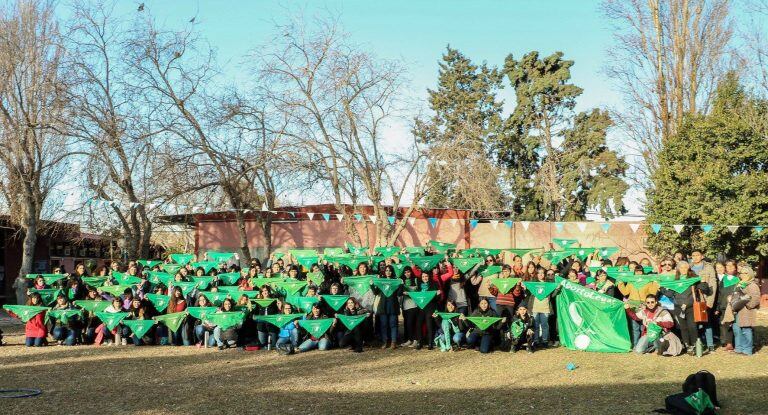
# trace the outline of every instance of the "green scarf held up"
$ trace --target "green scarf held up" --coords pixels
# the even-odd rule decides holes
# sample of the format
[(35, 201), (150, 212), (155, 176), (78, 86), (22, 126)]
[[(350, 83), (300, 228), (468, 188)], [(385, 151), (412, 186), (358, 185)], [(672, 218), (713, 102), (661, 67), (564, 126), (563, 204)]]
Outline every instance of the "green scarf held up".
[(544, 300), (547, 297), (557, 288), (558, 284), (553, 282), (535, 282), (527, 281), (523, 282), (523, 286), (530, 292), (540, 301)]
[(127, 274), (128, 273), (123, 273), (112, 271), (112, 278), (120, 285), (128, 285), (141, 284), (143, 280), (139, 277)]
[(205, 320), (211, 324), (219, 327), (220, 329), (225, 330), (238, 325), (242, 323), (245, 317), (245, 313), (240, 311), (238, 312), (219, 312), (208, 314), (205, 319)]
[(301, 291), (307, 286), (307, 282), (298, 280), (288, 280), (275, 283), (275, 287), (280, 291), (286, 296), (297, 295)]
[(175, 279), (174, 275), (166, 272), (148, 271), (147, 273), (149, 282), (156, 285), (162, 284), (168, 287)]
[(325, 279), (324, 275), (320, 272), (308, 272), (306, 276), (307, 281), (317, 286), (321, 285)]
[(697, 392), (693, 393), (688, 396), (684, 398), (685, 400), (697, 414), (704, 414), (708, 409), (714, 411), (715, 407), (707, 393), (700, 388)]
[(216, 307), (189, 307), (185, 310), (189, 315), (197, 319), (201, 320), (205, 319), (208, 314), (214, 313), (219, 309)]
[(323, 255), (326, 256), (332, 256), (343, 255), (345, 254), (344, 249), (345, 248), (337, 247), (326, 247), (328, 248), (324, 248)]
[(114, 328), (118, 326), (130, 313), (126, 312), (119, 312), (115, 313), (105, 312), (96, 312), (95, 314), (106, 326), (110, 330), (114, 330)]
[(659, 339), (660, 335), (662, 331), (662, 327), (657, 324), (653, 322), (649, 322), (646, 328), (646, 334), (648, 342), (652, 343)]
[(482, 317), (476, 316), (474, 317), (466, 317), (466, 319), (474, 324), (475, 326), (484, 331), (494, 324), (495, 324), (503, 319), (499, 317)]
[(442, 242), (434, 240), (430, 240), (429, 242), (428, 240), (428, 245), (430, 245), (437, 250), (439, 249), (446, 250), (452, 249), (456, 249), (457, 245), (457, 244), (445, 242)]
[(322, 295), (321, 297), (323, 301), (331, 307), (334, 311), (338, 311), (341, 307), (342, 308), (349, 298), (349, 295)]
[(27, 321), (35, 316), (40, 313), (49, 311), (49, 307), (36, 306), (14, 305), (7, 305), (9, 304), (3, 306), (3, 309), (7, 310), (17, 316), (21, 321), (26, 323)]
[(167, 273), (175, 275), (183, 267), (182, 265), (174, 264), (170, 264), (164, 263), (161, 267), (162, 270)]
[(515, 320), (510, 326), (510, 331), (513, 338), (518, 339), (519, 339), (523, 332), (525, 328), (525, 323), (521, 320)]
[(53, 309), (47, 312), (46, 318), (56, 320), (54, 321), (59, 321), (63, 324), (68, 324), (70, 320), (76, 317), (82, 317), (82, 310), (78, 309)]
[(423, 310), (435, 297), (438, 291), (409, 291), (407, 293), (418, 307)]
[(397, 292), (398, 288), (403, 284), (402, 280), (395, 278), (390, 279), (388, 278), (373, 278), (372, 281), (374, 286), (380, 290), (384, 297), (390, 297)]
[(132, 290), (132, 285), (113, 285), (111, 286), (103, 286), (98, 288), (98, 290), (109, 294), (115, 297), (118, 297), (124, 294), (126, 290)]
[(379, 253), (383, 256), (387, 258), (392, 256), (395, 255), (400, 252), (401, 248), (393, 246), (388, 246), (390, 247), (375, 247), (375, 252)]
[(367, 318), (367, 315), (348, 315), (338, 314), (337, 317), (342, 324), (349, 330), (353, 330), (362, 322)]
[(484, 256), (491, 256), (495, 257), (505, 250), (501, 249), (487, 248), (474, 248), (476, 254)]
[(303, 257), (318, 257), (319, 253), (314, 249), (292, 249), (290, 250), (289, 251), (290, 255), (295, 259), (297, 259)]
[(149, 300), (153, 305), (158, 312), (163, 312), (168, 306), (170, 299), (169, 295), (157, 294), (145, 294), (145, 298)]
[(97, 288), (101, 287), (107, 280), (110, 277), (102, 276), (96, 276), (92, 277), (83, 277), (81, 278), (84, 284), (90, 287)]
[[(172, 313), (163, 315), (155, 316), (154, 319), (157, 323), (161, 323), (165, 325), (170, 330), (173, 332), (177, 332), (187, 316), (187, 311)], [(213, 307), (214, 311), (217, 308)]]
[(440, 262), (445, 257), (438, 255), (427, 256), (417, 257), (411, 256), (410, 260), (423, 271), (430, 271), (436, 267), (437, 267)]
[(86, 311), (93, 312), (101, 312), (111, 305), (111, 301), (99, 300), (77, 300), (72, 303), (76, 306), (81, 308)]
[(233, 299), (237, 302), (240, 298), (244, 296), (250, 300), (254, 300), (260, 294), (258, 291), (246, 290), (243, 290), (239, 291), (234, 291), (229, 293), (231, 294)]
[(415, 247), (405, 247), (406, 254), (407, 253), (411, 255), (424, 256), (425, 252), (425, 248), (423, 247), (419, 247), (413, 246)]
[(676, 292), (677, 293), (682, 293), (697, 283), (701, 281), (701, 278), (697, 277), (689, 278), (667, 281), (661, 281), (660, 286)]
[(506, 294), (510, 292), (517, 284), (521, 282), (521, 278), (503, 278), (495, 277), (490, 279), (490, 284), (496, 286), (501, 294)]
[(214, 277), (210, 276), (195, 276), (191, 277), (193, 282), (197, 283), (197, 287), (201, 290), (205, 290), (209, 288), (212, 283), (213, 283)]
[(191, 265), (195, 270), (199, 268), (203, 269), (204, 273), (208, 273), (212, 270), (218, 268), (218, 263), (213, 261), (202, 261), (200, 262), (195, 262), (191, 263)]
[(369, 248), (367, 247), (356, 247), (348, 243), (344, 243), (349, 252), (356, 256), (367, 255), (368, 253)]
[(189, 295), (193, 290), (197, 288), (198, 283), (196, 282), (195, 282), (174, 281), (172, 285), (174, 286), (172, 287), (178, 287), (182, 290), (182, 294), (185, 296)]
[(230, 272), (228, 273), (224, 273), (218, 274), (218, 278), (223, 284), (224, 285), (233, 286), (231, 285), (236, 285), (241, 276), (240, 272)]
[(259, 307), (266, 308), (276, 301), (276, 299), (272, 298), (268, 298), (264, 299), (260, 298), (255, 298), (257, 299), (253, 299), (253, 300)]
[(208, 252), (207, 255), (208, 260), (214, 262), (218, 263), (222, 262), (226, 262), (235, 257), (235, 253), (221, 252)]
[(42, 277), (46, 286), (49, 286), (60, 280), (67, 278), (67, 275), (63, 274), (27, 274), (25, 278), (35, 280), (38, 276)]
[(218, 306), (220, 306), (226, 298), (230, 297), (230, 292), (219, 292), (201, 291), (200, 294), (204, 296), (212, 303)]
[(620, 251), (620, 247), (601, 247), (596, 249), (598, 253), (601, 258), (606, 259), (612, 256)]
[(342, 283), (354, 290), (361, 295), (363, 295), (369, 291), (371, 286), (373, 277), (369, 275), (364, 276), (350, 277), (343, 277)]
[(553, 242), (561, 248), (564, 249), (569, 248), (573, 245), (577, 244), (579, 240), (575, 239), (557, 238), (552, 238)]
[(283, 278), (251, 278), (250, 281), (253, 286), (256, 287), (260, 288), (266, 285), (270, 285), (271, 286), (283, 280)]
[(219, 292), (234, 293), (241, 292), (241, 290), (239, 286), (222, 286), (224, 285), (216, 287)]
[(163, 263), (163, 261), (159, 260), (151, 260), (141, 259), (136, 262), (146, 268), (154, 268), (154, 267)]
[(194, 254), (174, 253), (176, 254), (170, 254), (169, 256), (172, 261), (179, 265), (184, 266), (190, 262), (194, 259)]
[(317, 319), (309, 320), (307, 319), (299, 320), (299, 325), (305, 330), (313, 337), (318, 338), (325, 334), (330, 328), (334, 322), (334, 318), (324, 318), (322, 319)]
[(454, 318), (460, 316), (460, 313), (452, 312), (437, 312), (436, 315), (442, 319), (445, 320), (449, 320)]
[(631, 284), (635, 289), (640, 290), (646, 285), (653, 282), (658, 280), (653, 278), (648, 278), (647, 276), (641, 275), (633, 275), (629, 276), (621, 275), (614, 278), (618, 282), (622, 282), (626, 284)]
[(450, 261), (452, 261), (453, 265), (457, 267), (462, 273), (466, 273), (477, 265), (484, 262), (482, 258), (454, 258)]
[(738, 276), (726, 275), (725, 275), (722, 280), (723, 286), (724, 288), (728, 288), (737, 284), (740, 282), (740, 278)]
[(49, 306), (54, 303), (55, 303), (57, 298), (59, 294), (63, 292), (61, 289), (30, 289), (30, 292), (34, 293), (38, 293), (41, 297), (42, 303)]
[(494, 266), (486, 266), (479, 274), (483, 277), (488, 277), (501, 273), (502, 269), (502, 267), (493, 265)]
[(302, 256), (304, 257), (300, 257), (296, 258), (296, 260), (302, 267), (308, 271), (311, 270), (311, 269), (313, 265), (318, 263), (319, 261), (319, 257), (317, 256)]
[(398, 278), (402, 277), (405, 267), (409, 266), (409, 264), (403, 262), (399, 263), (394, 263), (394, 262), (391, 264), (394, 270), (395, 274)]
[(285, 325), (294, 320), (304, 317), (304, 314), (296, 313), (298, 314), (284, 314), (266, 315), (262, 315), (254, 316), (254, 320), (258, 321), (262, 321), (273, 325), (278, 328), (282, 329)]
[(122, 321), (123, 325), (127, 326), (136, 337), (140, 338), (144, 337), (147, 333), (154, 325), (156, 321), (147, 319), (143, 320), (131, 320), (127, 319)]
[(506, 251), (518, 256), (522, 257), (528, 253), (531, 252), (541, 250), (540, 248), (517, 248), (513, 249), (507, 249), (503, 250)]
[(320, 301), (319, 297), (293, 296), (288, 296), (285, 301), (290, 304), (296, 307), (307, 314), (312, 308), (312, 306)]

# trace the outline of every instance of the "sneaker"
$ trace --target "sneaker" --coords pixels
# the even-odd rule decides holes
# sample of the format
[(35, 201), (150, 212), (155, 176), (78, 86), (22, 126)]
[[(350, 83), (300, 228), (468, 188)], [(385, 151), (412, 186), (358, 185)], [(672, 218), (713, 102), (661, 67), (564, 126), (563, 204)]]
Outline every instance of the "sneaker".
[(714, 353), (715, 351), (715, 347), (713, 346), (709, 346), (707, 349), (709, 353)]
[(219, 351), (224, 350), (224, 346), (223, 345), (219, 345), (218, 348)]
[(392, 342), (391, 349), (394, 350), (398, 348), (399, 347), (396, 342)]
[(127, 339), (121, 339), (121, 344), (122, 346), (126, 346), (127, 344)]
[(401, 342), (400, 347), (407, 347), (411, 346), (412, 342), (413, 341), (407, 341), (402, 343)]
[(415, 340), (411, 341), (411, 342), (408, 347), (412, 348), (416, 348), (417, 347), (419, 343)]
[(385, 349), (389, 348), (390, 344), (389, 342), (384, 342), (381, 347), (381, 349)]
[(416, 350), (421, 350), (423, 346), (422, 345), (421, 343), (417, 343), (417, 345), (415, 347)]

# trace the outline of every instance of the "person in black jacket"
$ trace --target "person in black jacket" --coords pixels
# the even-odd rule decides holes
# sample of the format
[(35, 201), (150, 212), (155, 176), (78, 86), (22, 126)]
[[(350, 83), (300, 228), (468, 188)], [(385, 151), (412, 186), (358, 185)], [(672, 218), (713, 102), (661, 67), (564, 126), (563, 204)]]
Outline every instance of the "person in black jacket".
[[(279, 333), (279, 329), (273, 325), (263, 321), (257, 321), (256, 325), (258, 341), (260, 347), (265, 347), (270, 346), (274, 349)], [(275, 301), (269, 304), (267, 307), (257, 306), (253, 316), (260, 315), (269, 315), (278, 314), (278, 309)], [(260, 290), (260, 293), (257, 298), (262, 299), (269, 299), (273, 298), (271, 288), (267, 285), (263, 285)]]
[[(363, 346), (362, 323), (356, 326), (351, 330), (346, 328), (337, 332), (337, 341), (340, 348), (344, 348), (351, 347), (353, 351), (359, 353), (363, 351), (362, 346)], [(360, 306), (356, 299), (354, 297), (350, 297), (347, 301), (345, 307), (337, 314), (342, 314), (348, 316), (353, 316), (366, 315), (370, 317), (371, 313), (366, 309)], [(343, 324), (339, 324), (339, 326), (343, 326)]]
[[(467, 344), (474, 347), (479, 347), (480, 353), (489, 353), (491, 349), (494, 336), (497, 334), (499, 329), (506, 319), (502, 318), (502, 320), (483, 330), (478, 327), (474, 327), (469, 330), (467, 336)], [(472, 315), (472, 317), (498, 317), (498, 314), (492, 309), (491, 309), (488, 301), (485, 297), (481, 297), (478, 307)]]
[[(661, 287), (660, 292), (664, 295), (672, 299), (675, 307), (673, 313), (675, 319), (681, 332), (681, 339), (689, 355), (695, 355), (695, 345), (696, 341), (699, 337), (699, 326), (695, 321), (693, 308), (694, 298), (694, 290), (698, 293), (697, 297), (702, 299), (703, 295), (707, 295), (711, 294), (711, 289), (707, 283), (703, 282), (698, 282), (681, 293)], [(695, 278), (696, 274), (690, 269), (689, 263), (683, 261), (678, 263), (678, 268), (676, 272), (676, 279)]]
[(533, 353), (534, 347), (533, 340), (534, 336), (533, 323), (533, 318), (528, 312), (527, 307), (523, 304), (521, 304), (516, 311), (516, 313), (510, 326), (510, 330), (508, 334), (510, 341), (510, 352), (514, 353), (522, 348), (523, 344), (525, 344), (528, 353)]
[[(415, 349), (420, 350), (426, 342), (428, 346), (428, 350), (433, 350), (434, 346), (434, 319), (432, 318), (437, 306), (437, 295), (429, 303), (422, 308), (418, 308), (417, 314), (416, 325), (417, 344)], [(417, 291), (436, 291), (439, 289), (437, 284), (432, 277), (430, 273), (426, 272), (422, 272), (421, 277), (417, 284)], [(424, 332), (421, 328), (426, 324), (426, 332), (427, 340), (424, 339)]]

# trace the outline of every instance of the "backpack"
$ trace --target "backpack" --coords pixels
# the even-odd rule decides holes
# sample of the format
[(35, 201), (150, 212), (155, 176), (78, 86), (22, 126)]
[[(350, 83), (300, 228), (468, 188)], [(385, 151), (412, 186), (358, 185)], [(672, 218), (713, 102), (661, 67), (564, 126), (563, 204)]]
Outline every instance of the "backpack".
[(659, 413), (682, 415), (716, 415), (715, 409), (720, 407), (716, 393), (716, 381), (714, 375), (707, 371), (703, 370), (688, 376), (683, 384), (683, 392), (681, 393), (670, 395), (665, 398), (665, 408), (653, 411)]
[(683, 384), (682, 390), (684, 395), (689, 395), (696, 392), (700, 389), (704, 391), (710, 398), (712, 402), (716, 407), (720, 407), (717, 397), (715, 376), (711, 373), (705, 370), (698, 371), (700, 372), (689, 375)]

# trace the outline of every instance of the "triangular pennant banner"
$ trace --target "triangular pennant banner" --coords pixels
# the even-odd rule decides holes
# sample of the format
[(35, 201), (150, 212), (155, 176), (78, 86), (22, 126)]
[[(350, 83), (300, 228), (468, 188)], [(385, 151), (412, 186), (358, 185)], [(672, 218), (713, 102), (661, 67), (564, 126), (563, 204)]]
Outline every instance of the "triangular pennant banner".
[(375, 224), (377, 220), (377, 217), (374, 215), (370, 215), (369, 218), (371, 222)]
[(701, 225), (701, 227), (703, 231), (705, 234), (713, 230), (713, 225), (709, 224), (704, 224), (706, 225)]
[(636, 233), (640, 227), (641, 224), (637, 223), (632, 223), (628, 225), (630, 226), (630, 227), (634, 234), (635, 233)]
[(513, 221), (511, 220), (508, 220), (504, 221), (505, 225), (509, 228), (511, 229), (513, 225)]
[(657, 234), (659, 233), (662, 227), (662, 225), (660, 224), (651, 224), (651, 227), (654, 233)]
[(736, 233), (739, 228), (739, 226), (737, 225), (730, 225), (726, 228), (732, 233)]
[(601, 227), (604, 233), (608, 233), (611, 227), (611, 223), (607, 222), (601, 224)]
[(491, 220), (490, 223), (492, 227), (494, 230), (497, 229), (499, 222), (498, 220)]
[(754, 228), (757, 233), (761, 233), (764, 229), (764, 227), (762, 226), (755, 226)]
[(330, 214), (328, 213), (323, 213), (322, 216), (323, 218), (327, 223), (330, 219)]
[(337, 214), (335, 215), (337, 219), (338, 220), (340, 221), (343, 220), (344, 215), (342, 214)]
[(407, 219), (409, 224), (412, 226), (413, 226), (416, 220), (416, 218), (412, 217), (410, 217)]
[(438, 222), (438, 218), (434, 218), (430, 217), (429, 219), (428, 217), (428, 221), (431, 227), (434, 228), (436, 227)]
[(471, 229), (474, 229), (477, 225), (479, 221), (474, 219), (472, 220), (470, 220), (470, 225)]
[(357, 222), (361, 222), (363, 218), (362, 214), (354, 214), (354, 216)]
[(315, 214), (315, 213), (308, 212), (307, 215), (309, 219), (309, 220), (313, 220), (313, 218)]
[(587, 224), (588, 223), (583, 222), (579, 222), (578, 221), (577, 226), (580, 231), (580, 232), (584, 232), (586, 230)]
[(683, 229), (685, 225), (680, 224), (676, 224), (672, 226), (674, 227), (673, 228), (676, 232), (676, 233), (680, 234)]
[(555, 227), (557, 231), (558, 232), (563, 232), (564, 228), (564, 223), (562, 222), (557, 222), (555, 223)]
[(394, 225), (396, 218), (393, 216), (388, 216), (387, 219), (390, 224), (390, 225)]
[(525, 231), (528, 231), (530, 224), (530, 222), (528, 221), (522, 221), (520, 222)]

